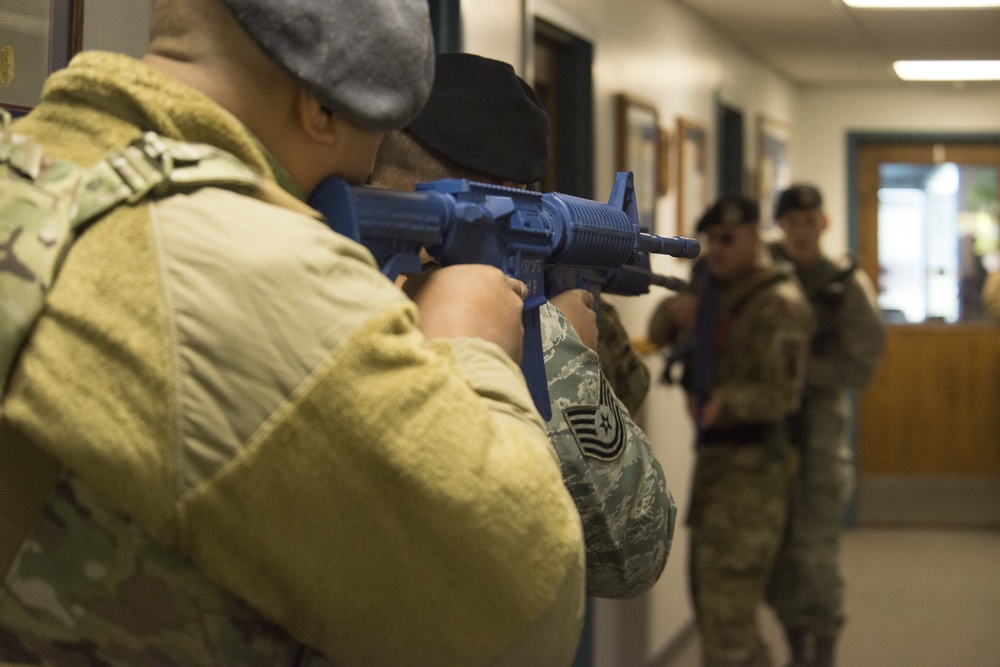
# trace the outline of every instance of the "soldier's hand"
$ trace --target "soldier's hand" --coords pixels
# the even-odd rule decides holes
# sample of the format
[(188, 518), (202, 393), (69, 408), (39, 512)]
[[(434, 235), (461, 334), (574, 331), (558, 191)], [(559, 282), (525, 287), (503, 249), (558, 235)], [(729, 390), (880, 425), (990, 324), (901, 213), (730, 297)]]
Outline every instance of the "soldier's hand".
[(557, 308), (563, 313), (585, 345), (596, 352), (598, 344), (598, 333), (596, 313), (593, 309), (594, 298), (592, 293), (583, 289), (571, 289), (563, 292), (549, 300), (551, 304)]
[(417, 305), (420, 311), (419, 327), (428, 338), (477, 337), (500, 345), (516, 363), (520, 363), (523, 350), (523, 327), (521, 317), (524, 299), (528, 293), (526, 285), (521, 281), (508, 277), (495, 267), (481, 264), (459, 264), (424, 272), (407, 278), (402, 289)]
[(706, 403), (701, 406), (700, 413), (698, 420), (698, 428), (704, 429), (712, 426), (718, 419), (722, 408), (722, 399), (717, 395), (713, 395)]
[(668, 315), (675, 325), (682, 330), (693, 330), (695, 326), (698, 301), (697, 297), (691, 294), (678, 294), (674, 298), (670, 299), (667, 305)]

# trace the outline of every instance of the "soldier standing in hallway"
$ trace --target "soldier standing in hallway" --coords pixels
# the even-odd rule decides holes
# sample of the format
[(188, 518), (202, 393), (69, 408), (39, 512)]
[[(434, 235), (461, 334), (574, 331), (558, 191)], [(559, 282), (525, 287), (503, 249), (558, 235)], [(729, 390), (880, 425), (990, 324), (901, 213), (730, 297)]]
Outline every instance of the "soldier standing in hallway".
[(673, 295), (659, 304), (650, 323), (649, 341), (658, 346), (685, 347), (685, 339), (694, 339), (693, 355), (685, 361), (685, 381), (691, 415), (697, 428), (696, 457), (690, 512), (690, 582), (705, 667), (767, 666), (773, 664), (758, 628), (757, 614), (784, 529), (797, 460), (786, 429), (787, 418), (797, 410), (805, 378), (805, 364), (812, 323), (809, 305), (790, 272), (778, 270), (764, 251), (759, 229), (759, 207), (746, 198), (723, 198), (701, 217), (696, 228), (703, 237), (705, 271), (696, 271), (689, 293)]
[(807, 366), (806, 387), (800, 410), (793, 420), (793, 439), (800, 452), (800, 466), (790, 518), (767, 594), (769, 603), (775, 608), (789, 641), (793, 666), (832, 667), (835, 641), (843, 622), (843, 582), (839, 566), (839, 542), (845, 506), (856, 482), (851, 448), (845, 438), (848, 415), (848, 390), (863, 388), (871, 379), (884, 348), (884, 330), (870, 281), (852, 259), (837, 261), (822, 254), (819, 238), (828, 225), (819, 189), (809, 184), (795, 184), (781, 194), (773, 214), (783, 233), (783, 239), (770, 247), (776, 260), (792, 263), (812, 307), (816, 323)]

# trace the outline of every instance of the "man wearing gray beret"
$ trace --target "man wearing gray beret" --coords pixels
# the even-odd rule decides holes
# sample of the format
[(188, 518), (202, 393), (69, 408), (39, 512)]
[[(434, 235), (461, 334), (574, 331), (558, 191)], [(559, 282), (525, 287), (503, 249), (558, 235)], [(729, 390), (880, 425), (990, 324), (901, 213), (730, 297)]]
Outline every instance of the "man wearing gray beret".
[(47, 155), (88, 169), (78, 211), (97, 211), (72, 246), (9, 375), (0, 420), (0, 660), (31, 664), (298, 665), (309, 659), (341, 665), (568, 665), (579, 638), (586, 591), (581, 523), (519, 368), (523, 285), (481, 264), (442, 268), (411, 299), (383, 278), (366, 249), (333, 231), (302, 199), (331, 174), (356, 184), (367, 180), (382, 134), (410, 123), (429, 95), (434, 63), (426, 2), (416, 0), (156, 0), (148, 55), (138, 61), (119, 54), (85, 52), (50, 77), (36, 109), (0, 133), (0, 140), (35, 141)]

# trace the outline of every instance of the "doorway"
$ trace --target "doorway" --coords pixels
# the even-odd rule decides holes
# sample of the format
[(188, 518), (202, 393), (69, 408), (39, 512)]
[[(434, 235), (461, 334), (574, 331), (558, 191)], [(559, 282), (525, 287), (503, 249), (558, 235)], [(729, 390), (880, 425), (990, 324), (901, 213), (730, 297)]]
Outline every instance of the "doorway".
[(538, 188), (543, 192), (554, 191), (589, 199), (593, 198), (594, 185), (593, 174), (594, 157), (593, 94), (592, 70), (593, 62), (593, 44), (537, 17), (534, 20), (534, 80), (531, 84), (550, 118), (550, 145), (548, 165)]
[(871, 385), (859, 395), (857, 422), (859, 480), (858, 518), (861, 523), (961, 525), (1000, 525), (1000, 370), (1000, 324), (989, 320), (982, 308), (982, 287), (988, 273), (1000, 270), (1000, 255), (997, 196), (1000, 179), (1000, 139), (952, 141), (854, 137), (852, 152), (856, 178), (856, 240), (860, 265), (874, 282), (887, 327), (886, 353)]

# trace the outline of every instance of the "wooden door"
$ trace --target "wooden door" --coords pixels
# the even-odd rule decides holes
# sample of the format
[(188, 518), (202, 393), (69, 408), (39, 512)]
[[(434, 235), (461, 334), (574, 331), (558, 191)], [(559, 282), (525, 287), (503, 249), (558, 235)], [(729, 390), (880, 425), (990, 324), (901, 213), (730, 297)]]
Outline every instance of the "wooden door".
[[(860, 395), (858, 418), (858, 456), (861, 475), (911, 475), (1000, 477), (1000, 326), (986, 321), (927, 321), (917, 323), (887, 324), (887, 351), (871, 386)], [(886, 283), (879, 259), (879, 244), (898, 243), (900, 238), (879, 238), (879, 191), (882, 186), (880, 166), (890, 163), (909, 165), (933, 165), (943, 163), (993, 166), (1000, 175), (1000, 144), (988, 145), (977, 144), (883, 143), (861, 144), (858, 154), (859, 216), (859, 258), (862, 266), (877, 285)], [(994, 199), (998, 184), (993, 183)]]

